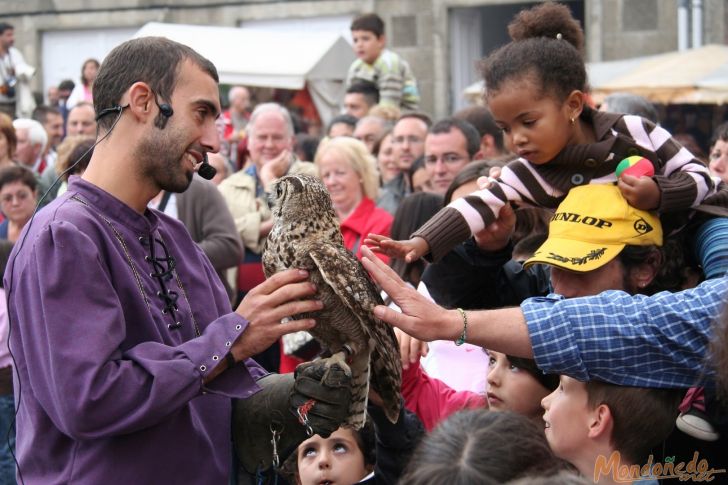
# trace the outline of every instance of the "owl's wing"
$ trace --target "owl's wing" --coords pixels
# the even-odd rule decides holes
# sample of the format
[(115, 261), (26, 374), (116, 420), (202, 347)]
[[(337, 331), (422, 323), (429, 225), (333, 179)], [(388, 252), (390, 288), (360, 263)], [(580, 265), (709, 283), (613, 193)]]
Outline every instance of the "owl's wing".
[(398, 344), (392, 327), (373, 316), (374, 305), (382, 304), (382, 300), (374, 285), (361, 264), (351, 253), (341, 246), (324, 243), (312, 245), (309, 254), (324, 280), (341, 300), (358, 319), (366, 336), (374, 342), (374, 349), (371, 356), (372, 376), (372, 385), (382, 398), (385, 404), (385, 413), (390, 421), (396, 422), (400, 411), (401, 365)]

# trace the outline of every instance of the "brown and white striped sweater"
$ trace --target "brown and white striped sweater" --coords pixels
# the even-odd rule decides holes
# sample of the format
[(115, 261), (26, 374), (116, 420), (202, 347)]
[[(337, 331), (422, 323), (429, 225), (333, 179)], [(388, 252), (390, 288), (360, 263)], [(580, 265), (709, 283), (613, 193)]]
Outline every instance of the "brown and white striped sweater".
[[(457, 245), (496, 220), (501, 209), (507, 202), (519, 202), (547, 208), (556, 208), (571, 188), (579, 185), (613, 183), (617, 181), (615, 170), (620, 161), (629, 156), (639, 155), (650, 160), (655, 168), (654, 179), (661, 191), (660, 214), (665, 224), (664, 216), (681, 212), (684, 216), (688, 209), (695, 208), (717, 192), (717, 179), (711, 178), (708, 168), (681, 145), (664, 129), (638, 116), (598, 112), (586, 106), (581, 115), (582, 119), (594, 126), (597, 142), (589, 144), (569, 145), (562, 150), (556, 158), (543, 165), (534, 165), (520, 157), (502, 168), (501, 177), (488, 189), (480, 190), (450, 203), (413, 234), (425, 239), (429, 246), (431, 259), (437, 261)], [(681, 217), (681, 223), (673, 223), (671, 227), (678, 227), (686, 221)], [(721, 197), (719, 204), (725, 206)]]

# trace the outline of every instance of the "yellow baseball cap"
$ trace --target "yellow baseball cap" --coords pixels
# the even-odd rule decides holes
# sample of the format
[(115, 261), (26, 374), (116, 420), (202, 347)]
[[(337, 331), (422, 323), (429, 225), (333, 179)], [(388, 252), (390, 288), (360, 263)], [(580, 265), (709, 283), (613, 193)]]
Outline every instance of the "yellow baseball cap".
[(571, 189), (552, 217), (549, 226), (549, 234), (547, 239), (524, 265), (526, 268), (533, 264), (547, 264), (574, 271), (583, 272), (594, 270), (606, 264), (616, 257), (626, 245), (662, 245), (663, 235), (660, 221), (656, 214), (634, 208), (624, 198), (616, 185), (608, 184), (596, 184), (579, 186)]

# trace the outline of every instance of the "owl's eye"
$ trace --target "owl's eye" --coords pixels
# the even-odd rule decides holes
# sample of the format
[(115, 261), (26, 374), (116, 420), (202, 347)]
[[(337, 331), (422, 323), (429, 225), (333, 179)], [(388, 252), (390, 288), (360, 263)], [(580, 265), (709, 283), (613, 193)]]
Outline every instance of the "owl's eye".
[(282, 185), (278, 184), (276, 186), (276, 197), (278, 198), (282, 197), (283, 193)]

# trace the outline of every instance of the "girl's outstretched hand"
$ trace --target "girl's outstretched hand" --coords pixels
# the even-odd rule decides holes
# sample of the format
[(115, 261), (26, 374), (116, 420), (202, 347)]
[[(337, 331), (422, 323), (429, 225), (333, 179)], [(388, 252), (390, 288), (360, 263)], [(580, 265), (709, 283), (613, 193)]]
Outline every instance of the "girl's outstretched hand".
[(406, 263), (411, 263), (424, 256), (429, 252), (429, 246), (423, 238), (417, 237), (407, 240), (397, 241), (385, 236), (370, 233), (364, 240), (363, 244), (375, 252), (384, 254), (392, 258), (404, 259)]

